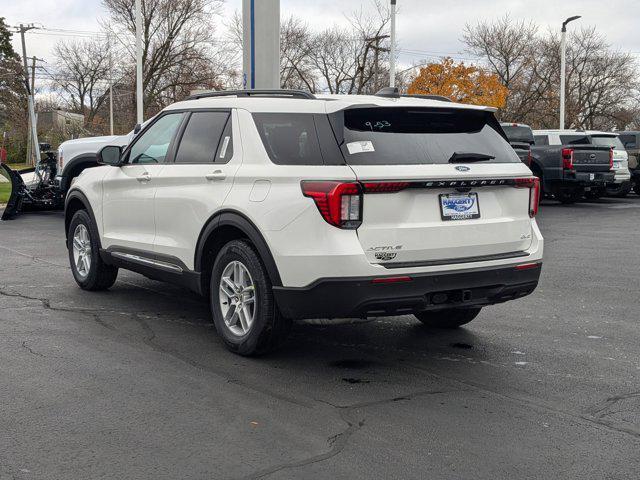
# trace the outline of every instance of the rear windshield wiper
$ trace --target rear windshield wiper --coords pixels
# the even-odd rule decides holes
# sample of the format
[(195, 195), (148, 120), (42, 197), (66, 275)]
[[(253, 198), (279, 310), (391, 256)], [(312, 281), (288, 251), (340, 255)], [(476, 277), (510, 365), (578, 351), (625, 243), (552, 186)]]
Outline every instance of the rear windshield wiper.
[(454, 152), (452, 156), (448, 160), (449, 163), (457, 163), (470, 162), (485, 161), (495, 159), (495, 156), (490, 155), (481, 153), (467, 152)]

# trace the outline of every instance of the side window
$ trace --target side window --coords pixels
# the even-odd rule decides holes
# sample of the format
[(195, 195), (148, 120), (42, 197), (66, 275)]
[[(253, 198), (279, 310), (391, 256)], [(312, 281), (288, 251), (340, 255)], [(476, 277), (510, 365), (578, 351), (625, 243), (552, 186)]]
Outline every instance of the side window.
[(535, 135), (534, 138), (535, 145), (540, 146), (544, 146), (549, 145), (548, 137), (544, 135)]
[(627, 148), (636, 148), (636, 146), (635, 135), (627, 134), (621, 134), (619, 137), (626, 149)]
[[(217, 152), (220, 150), (221, 138), (224, 130), (227, 123), (230, 123), (230, 112), (214, 111), (192, 112), (178, 147), (175, 159), (175, 163), (212, 163), (219, 160)], [(224, 153), (228, 152), (228, 145), (231, 139), (229, 134), (229, 139), (226, 141), (227, 147)]]
[(166, 114), (160, 118), (147, 130), (138, 137), (132, 146), (128, 156), (128, 163), (133, 164), (149, 164), (164, 163), (171, 143), (183, 118), (183, 113)]
[(281, 113), (254, 113), (253, 117), (264, 146), (272, 162), (281, 165), (323, 165), (324, 163), (319, 144), (313, 114)]

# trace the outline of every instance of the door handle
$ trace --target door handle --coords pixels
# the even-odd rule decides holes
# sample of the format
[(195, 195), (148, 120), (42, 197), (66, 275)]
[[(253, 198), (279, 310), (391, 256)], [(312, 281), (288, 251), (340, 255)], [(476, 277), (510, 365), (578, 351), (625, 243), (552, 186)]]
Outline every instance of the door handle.
[(151, 180), (151, 175), (148, 173), (150, 172), (144, 172), (139, 176), (135, 178), (140, 182), (146, 182)]
[(226, 174), (221, 170), (215, 170), (215, 171), (209, 174), (205, 175), (205, 179), (212, 181), (219, 180), (223, 180), (226, 178)]

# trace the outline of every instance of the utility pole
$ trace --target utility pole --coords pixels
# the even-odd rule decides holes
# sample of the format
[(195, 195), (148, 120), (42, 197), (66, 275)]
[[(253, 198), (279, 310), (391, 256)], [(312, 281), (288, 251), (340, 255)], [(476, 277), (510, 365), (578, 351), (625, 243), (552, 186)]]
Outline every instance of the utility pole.
[[(27, 62), (25, 36), (25, 32), (26, 32), (37, 27), (30, 25), (26, 26), (21, 23), (18, 30), (21, 36), (22, 55), (24, 71), (25, 88), (28, 96), (28, 109), (30, 125), (31, 140), (34, 147), (33, 149), (35, 153), (36, 163), (40, 163), (40, 152), (38, 147), (37, 124), (35, 114), (34, 100), (33, 91), (30, 87), (29, 75)], [(30, 156), (30, 152), (27, 152), (27, 162), (29, 162)]]
[(109, 51), (109, 100), (110, 122), (110, 135), (113, 136), (114, 134), (114, 126), (113, 103), (113, 53), (111, 47), (111, 39), (109, 36), (109, 41), (108, 45)]
[(386, 48), (382, 48), (379, 46), (382, 39), (389, 38), (389, 35), (377, 35), (377, 36), (370, 38), (364, 40), (369, 43), (375, 43), (370, 48), (374, 50), (374, 94), (379, 88), (379, 56), (380, 52), (389, 52), (390, 50)]
[(396, 47), (395, 49), (396, 41), (396, 0), (391, 0), (390, 39), (391, 44), (390, 47), (390, 69), (389, 67), (390, 78), (389, 87), (395, 87), (395, 79), (396, 67), (395, 63)]
[(135, 4), (136, 16), (135, 20), (136, 30), (136, 93), (137, 115), (137, 123), (141, 125), (144, 121), (143, 89), (143, 73), (142, 34), (142, 15), (141, 0), (135, 0)]
[(561, 50), (560, 83), (560, 129), (564, 131), (565, 125), (565, 88), (566, 66), (566, 25), (570, 22), (582, 18), (579, 16), (573, 16), (568, 18), (562, 23), (561, 36)]

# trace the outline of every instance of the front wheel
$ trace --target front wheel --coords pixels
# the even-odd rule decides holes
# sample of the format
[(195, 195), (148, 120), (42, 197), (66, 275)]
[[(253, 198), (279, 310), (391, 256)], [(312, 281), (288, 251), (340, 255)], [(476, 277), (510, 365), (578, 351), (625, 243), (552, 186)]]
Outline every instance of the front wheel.
[(444, 310), (428, 311), (419, 312), (415, 314), (416, 318), (426, 326), (431, 328), (454, 329), (470, 322), (477, 317), (481, 310), (481, 307), (474, 307), (470, 308), (453, 308)]
[(227, 346), (232, 352), (247, 356), (266, 353), (280, 346), (287, 338), (291, 328), (291, 321), (281, 315), (276, 305), (269, 277), (258, 255), (250, 244), (243, 240), (235, 240), (226, 244), (219, 253), (213, 265), (210, 286), (210, 304), (215, 327)]
[(118, 273), (118, 268), (104, 263), (99, 254), (100, 247), (98, 230), (88, 213), (84, 210), (78, 210), (71, 219), (67, 236), (67, 242), (70, 264), (73, 276), (79, 286), (85, 290), (95, 291), (108, 289), (115, 283)]

